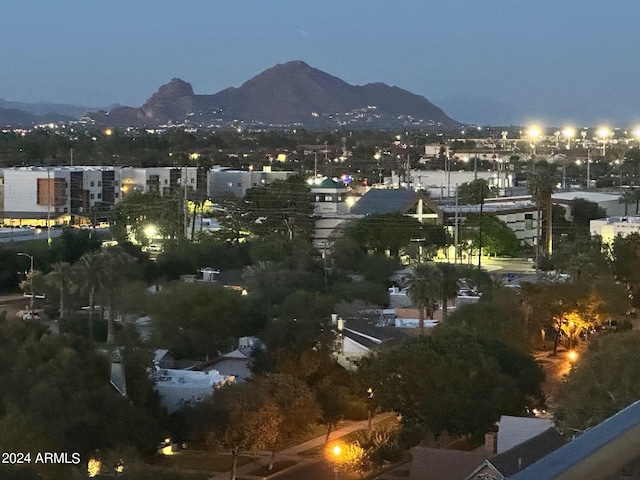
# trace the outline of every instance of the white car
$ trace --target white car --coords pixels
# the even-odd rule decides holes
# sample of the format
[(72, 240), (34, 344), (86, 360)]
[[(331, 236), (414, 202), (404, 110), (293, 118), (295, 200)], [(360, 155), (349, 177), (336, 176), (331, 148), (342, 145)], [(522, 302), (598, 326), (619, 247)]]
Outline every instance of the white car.
[(24, 311), (22, 315), (22, 319), (25, 320), (39, 320), (40, 316), (38, 312), (36, 311), (30, 312), (32, 311)]

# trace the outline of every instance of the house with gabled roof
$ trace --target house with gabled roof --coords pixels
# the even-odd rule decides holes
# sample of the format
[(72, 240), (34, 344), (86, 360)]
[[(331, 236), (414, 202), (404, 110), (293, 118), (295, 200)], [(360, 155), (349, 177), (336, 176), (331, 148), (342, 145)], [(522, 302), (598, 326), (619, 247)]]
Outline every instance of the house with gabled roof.
[(487, 459), (470, 474), (464, 480), (504, 480), (509, 478), (541, 458), (563, 446), (567, 442), (554, 427), (549, 427), (541, 433), (525, 441), (520, 443), (501, 453), (491, 458)]
[(585, 432), (570, 442), (534, 463), (512, 477), (513, 480), (616, 480), (640, 478), (640, 401), (637, 401), (601, 423)]

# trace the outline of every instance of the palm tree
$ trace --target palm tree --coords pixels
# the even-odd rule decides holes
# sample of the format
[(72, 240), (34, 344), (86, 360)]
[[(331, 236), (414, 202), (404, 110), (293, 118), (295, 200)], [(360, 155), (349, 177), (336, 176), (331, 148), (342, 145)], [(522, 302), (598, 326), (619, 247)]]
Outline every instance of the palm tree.
[[(539, 246), (541, 238), (541, 223), (544, 214), (546, 236), (547, 255), (551, 256), (552, 250), (552, 203), (551, 198), (553, 191), (553, 180), (554, 166), (544, 161), (538, 162), (536, 171), (532, 175), (529, 184), (529, 191), (537, 207), (537, 229), (538, 231), (536, 245), (536, 257), (539, 255)], [(538, 264), (538, 258), (536, 258), (536, 268)]]
[(443, 320), (447, 318), (448, 304), (448, 300), (456, 298), (459, 290), (458, 281), (460, 277), (458, 268), (453, 264), (445, 262), (435, 264), (440, 273), (440, 278), (441, 282), (440, 287), (441, 299), (443, 314)]
[(418, 264), (415, 269), (412, 277), (409, 281), (408, 290), (408, 295), (410, 299), (419, 310), (419, 326), (421, 333), (424, 329), (425, 312), (428, 318), (433, 318), (433, 314), (441, 297), (442, 274), (438, 268), (432, 263)]
[(636, 202), (637, 196), (634, 190), (627, 190), (622, 193), (619, 199), (619, 203), (624, 205), (624, 216), (627, 217), (628, 213), (628, 208), (629, 204)]
[(99, 253), (102, 263), (102, 270), (101, 277), (103, 286), (106, 291), (106, 297), (108, 308), (108, 323), (107, 344), (113, 344), (115, 340), (115, 330), (114, 326), (116, 293), (121, 286), (129, 268), (134, 263), (134, 258), (117, 247), (113, 247)]
[(80, 288), (88, 292), (89, 298), (89, 336), (90, 340), (94, 340), (94, 319), (96, 294), (102, 284), (103, 278), (103, 257), (97, 252), (92, 251), (85, 254), (78, 260), (74, 266), (79, 284)]
[(46, 279), (53, 285), (59, 289), (59, 315), (60, 319), (64, 319), (66, 310), (65, 305), (66, 293), (71, 283), (72, 267), (68, 262), (59, 262), (52, 265), (52, 270), (47, 274)]

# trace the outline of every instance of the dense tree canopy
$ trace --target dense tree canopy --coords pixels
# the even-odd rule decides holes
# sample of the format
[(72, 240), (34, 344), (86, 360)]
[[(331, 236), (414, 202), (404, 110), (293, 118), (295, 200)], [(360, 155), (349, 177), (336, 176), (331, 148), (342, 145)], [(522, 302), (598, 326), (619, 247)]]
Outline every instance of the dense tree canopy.
[(640, 332), (632, 332), (606, 335), (591, 342), (588, 349), (575, 362), (565, 382), (561, 387), (558, 397), (558, 406), (554, 413), (559, 425), (570, 433), (583, 431), (594, 426), (634, 402), (640, 399)]
[(515, 256), (520, 249), (520, 244), (514, 232), (501, 220), (494, 214), (483, 213), (482, 215), (476, 214), (470, 214), (464, 222), (462, 232), (462, 236), (471, 240), (474, 248), (478, 248), (482, 247), (483, 252), (486, 254), (504, 257)]
[(409, 245), (412, 240), (419, 241), (423, 244), (429, 246), (435, 245), (440, 246), (446, 244), (447, 236), (442, 227), (431, 225), (423, 225), (417, 219), (398, 213), (390, 213), (386, 214), (373, 214), (352, 222), (344, 230), (344, 236), (351, 239), (364, 250), (383, 254), (388, 251), (391, 256), (398, 257), (401, 250)]
[[(0, 384), (4, 385), (0, 393), (0, 447), (5, 451), (43, 452), (48, 451), (79, 452), (84, 460), (97, 449), (106, 450), (125, 445), (133, 446), (144, 452), (153, 447), (158, 431), (156, 421), (114, 390), (109, 381), (109, 363), (104, 355), (95, 351), (90, 343), (73, 336), (48, 334), (43, 327), (14, 320), (4, 320), (0, 320), (0, 358), (4, 367), (0, 375)], [(57, 478), (70, 478), (69, 473), (62, 472)]]
[(202, 285), (181, 283), (157, 293), (149, 306), (149, 313), (153, 320), (154, 340), (157, 344), (170, 349), (178, 355), (196, 358), (214, 357), (218, 351), (226, 351), (235, 344), (234, 338), (253, 332), (244, 330), (243, 323), (244, 314), (243, 301), (240, 293), (215, 285)]
[(539, 384), (543, 377), (542, 371), (534, 359), (497, 340), (483, 339), (459, 332), (446, 331), (430, 336), (422, 336), (363, 360), (360, 373), (372, 387), (378, 401), (383, 407), (402, 413), (404, 426), (416, 426), (423, 430), (432, 432), (437, 436), (445, 432), (454, 435), (481, 435), (490, 429), (499, 416), (505, 414), (520, 415), (540, 394)]
[(267, 185), (250, 189), (246, 193), (244, 202), (241, 206), (241, 217), (246, 221), (245, 228), (256, 235), (277, 234), (291, 241), (299, 239), (307, 243), (312, 238), (314, 225), (313, 214), (313, 209), (309, 187), (302, 177), (296, 176), (283, 181), (277, 180)]

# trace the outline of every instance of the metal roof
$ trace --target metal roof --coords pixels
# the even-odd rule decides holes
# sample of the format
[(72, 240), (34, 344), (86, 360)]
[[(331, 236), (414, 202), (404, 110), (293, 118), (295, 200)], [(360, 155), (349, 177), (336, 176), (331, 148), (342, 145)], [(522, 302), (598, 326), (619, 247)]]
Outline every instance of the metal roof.
[(640, 456), (640, 400), (584, 433), (571, 442), (548, 455), (512, 477), (512, 480), (605, 480), (610, 478), (628, 463)]
[(403, 213), (416, 203), (421, 198), (428, 198), (424, 194), (407, 190), (393, 189), (371, 189), (364, 195), (363, 195), (351, 209), (351, 213), (357, 215), (382, 214), (398, 212)]

